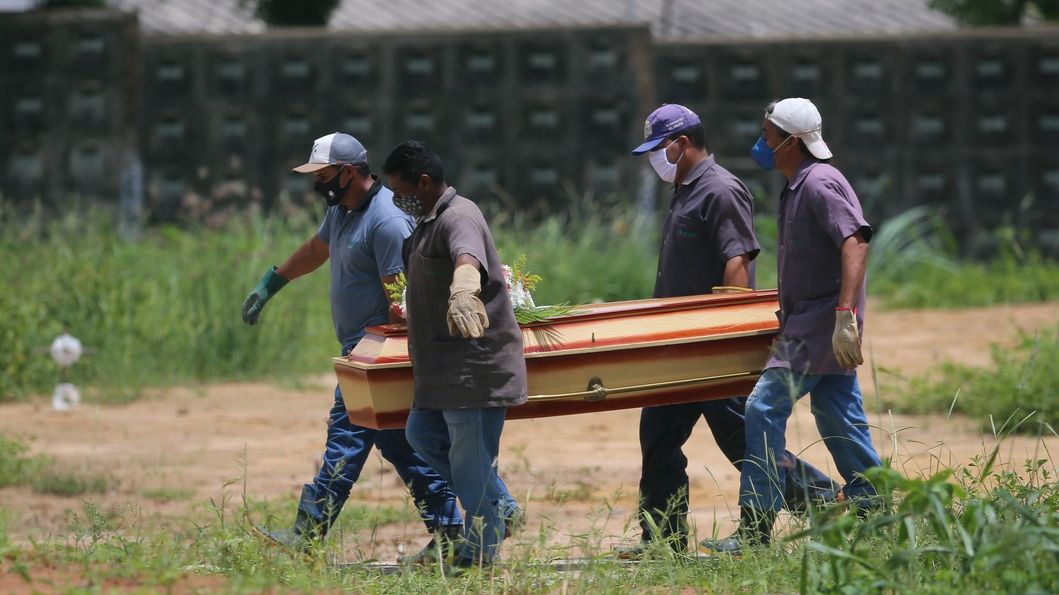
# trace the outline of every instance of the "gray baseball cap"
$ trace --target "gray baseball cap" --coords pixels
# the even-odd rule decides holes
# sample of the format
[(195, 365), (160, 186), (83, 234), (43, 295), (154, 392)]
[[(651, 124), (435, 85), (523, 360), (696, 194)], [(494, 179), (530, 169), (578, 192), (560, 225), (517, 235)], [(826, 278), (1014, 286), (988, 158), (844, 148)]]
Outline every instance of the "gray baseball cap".
[(314, 142), (308, 162), (291, 170), (297, 173), (311, 173), (333, 164), (366, 164), (368, 159), (366, 149), (357, 139), (350, 135), (343, 133), (336, 132), (316, 139)]

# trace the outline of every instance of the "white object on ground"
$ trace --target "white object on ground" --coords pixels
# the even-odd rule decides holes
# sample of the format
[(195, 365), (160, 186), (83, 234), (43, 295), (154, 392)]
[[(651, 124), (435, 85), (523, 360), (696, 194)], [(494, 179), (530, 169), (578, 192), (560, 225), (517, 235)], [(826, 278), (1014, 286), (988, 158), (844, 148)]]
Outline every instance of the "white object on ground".
[(50, 348), (50, 353), (55, 362), (61, 367), (67, 367), (78, 361), (82, 353), (82, 345), (80, 341), (67, 333), (63, 333), (54, 340)]
[(57, 411), (69, 411), (78, 406), (80, 402), (81, 397), (79, 389), (74, 385), (70, 383), (60, 383), (54, 389), (52, 401), (53, 409)]

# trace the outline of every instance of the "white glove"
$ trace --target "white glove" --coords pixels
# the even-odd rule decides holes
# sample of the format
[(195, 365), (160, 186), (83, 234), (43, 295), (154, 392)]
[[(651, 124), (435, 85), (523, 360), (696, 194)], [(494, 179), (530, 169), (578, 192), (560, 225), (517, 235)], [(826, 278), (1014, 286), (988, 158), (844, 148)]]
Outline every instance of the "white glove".
[(455, 269), (450, 287), (450, 293), (448, 309), (446, 317), (450, 335), (455, 336), (457, 331), (465, 338), (481, 338), (484, 334), (484, 330), (489, 327), (489, 322), (484, 304), (478, 297), (481, 289), (481, 279), (479, 270), (475, 266), (468, 264), (463, 264)]
[(832, 339), (833, 349), (838, 362), (844, 369), (853, 369), (862, 364), (863, 360), (861, 349), (861, 341), (855, 311), (850, 309), (837, 309), (835, 327)]

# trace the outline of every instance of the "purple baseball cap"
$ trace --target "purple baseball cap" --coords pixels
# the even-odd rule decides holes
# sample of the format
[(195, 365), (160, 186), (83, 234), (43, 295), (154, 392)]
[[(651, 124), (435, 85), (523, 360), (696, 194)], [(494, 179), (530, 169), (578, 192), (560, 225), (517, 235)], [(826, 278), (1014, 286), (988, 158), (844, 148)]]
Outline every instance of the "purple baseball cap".
[(700, 118), (688, 108), (677, 104), (664, 104), (649, 115), (644, 124), (644, 135), (645, 141), (639, 146), (632, 150), (632, 155), (640, 155), (653, 150), (666, 138), (676, 132), (701, 123)]

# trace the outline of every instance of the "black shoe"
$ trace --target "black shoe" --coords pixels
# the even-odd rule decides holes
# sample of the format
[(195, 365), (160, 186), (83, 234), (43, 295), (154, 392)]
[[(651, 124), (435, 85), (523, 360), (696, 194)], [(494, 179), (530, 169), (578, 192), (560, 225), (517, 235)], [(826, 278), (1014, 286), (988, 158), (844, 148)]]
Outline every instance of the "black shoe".
[(455, 558), (455, 545), (462, 535), (462, 525), (450, 525), (439, 527), (430, 540), (418, 553), (405, 556), (398, 557), (398, 563), (404, 565), (430, 566), (442, 562), (447, 563)]
[(748, 547), (768, 546), (771, 542), (771, 534), (776, 515), (775, 511), (761, 510), (742, 506), (739, 528), (732, 535), (718, 540), (706, 539), (700, 542), (700, 547), (706, 553), (739, 555)]

